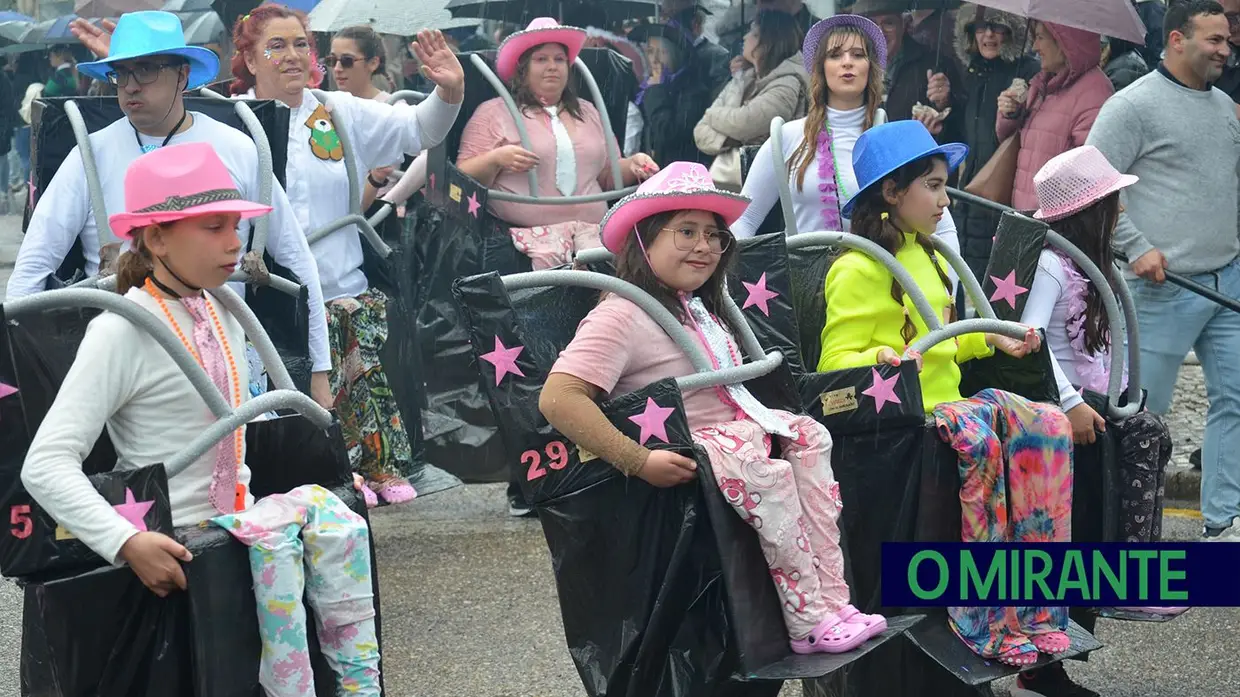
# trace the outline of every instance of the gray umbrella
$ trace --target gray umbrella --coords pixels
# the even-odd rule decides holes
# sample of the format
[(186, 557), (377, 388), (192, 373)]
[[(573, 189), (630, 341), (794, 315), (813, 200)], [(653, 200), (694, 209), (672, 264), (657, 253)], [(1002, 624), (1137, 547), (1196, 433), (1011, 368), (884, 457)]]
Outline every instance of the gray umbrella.
[(401, 36), (411, 36), (424, 29), (446, 29), (478, 25), (480, 21), (469, 19), (453, 19), (443, 7), (443, 0), (424, 0), (417, 2), (410, 0), (323, 0), (310, 12), (311, 31), (329, 33), (354, 25), (367, 25), (379, 33)]
[(208, 11), (212, 9), (213, 0), (167, 0), (161, 9), (165, 11), (180, 13), (192, 13)]
[(212, 11), (199, 12), (177, 13), (182, 22), (186, 43), (192, 45), (204, 45), (222, 40), (227, 33), (227, 29), (218, 14)]
[(28, 22), (18, 21), (8, 21), (4, 22), (0, 22), (0, 45), (10, 45), (21, 44), (27, 37), (31, 35), (35, 25)]

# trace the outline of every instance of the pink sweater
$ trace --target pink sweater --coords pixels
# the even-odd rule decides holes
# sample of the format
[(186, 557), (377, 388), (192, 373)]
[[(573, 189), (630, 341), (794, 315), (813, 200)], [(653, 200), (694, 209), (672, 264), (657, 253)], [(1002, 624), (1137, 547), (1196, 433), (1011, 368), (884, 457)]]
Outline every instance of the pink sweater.
[(1100, 38), (1098, 34), (1048, 23), (1048, 29), (1067, 56), (1068, 69), (1058, 74), (1040, 72), (1031, 83), (1023, 114), (1014, 119), (998, 114), (996, 133), (1001, 142), (1020, 129), (1021, 145), (1013, 192), (1013, 207), (1020, 210), (1033, 210), (1038, 208), (1033, 177), (1050, 159), (1070, 149), (1083, 145), (1103, 103), (1113, 94), (1113, 86), (1099, 66), (1101, 54)]
[[(608, 164), (606, 138), (614, 141), (613, 134), (605, 134), (598, 111), (590, 102), (580, 100), (583, 121), (577, 121), (565, 112), (560, 114), (573, 142), (576, 157), (577, 187), (573, 195), (587, 195), (613, 189)], [(464, 161), (507, 145), (521, 145), (521, 140), (515, 124), (501, 98), (495, 98), (479, 105), (464, 129), (457, 161)], [(601, 202), (573, 205), (537, 205), (492, 201), (489, 207), (497, 217), (515, 227), (532, 227), (572, 221), (599, 223), (607, 210), (607, 203)], [(530, 110), (522, 117), (531, 141), (531, 149), (539, 158), (538, 173), (539, 195), (545, 197), (560, 197), (555, 181), (556, 147), (549, 116), (541, 110)], [(503, 170), (490, 188), (515, 194), (530, 195), (528, 173)]]

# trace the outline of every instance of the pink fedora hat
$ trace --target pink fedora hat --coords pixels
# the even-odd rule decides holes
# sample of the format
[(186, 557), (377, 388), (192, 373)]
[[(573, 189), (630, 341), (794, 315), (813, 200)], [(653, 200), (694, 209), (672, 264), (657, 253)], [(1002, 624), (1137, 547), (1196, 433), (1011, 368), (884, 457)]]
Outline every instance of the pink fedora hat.
[(1096, 147), (1087, 145), (1069, 150), (1051, 159), (1039, 170), (1034, 179), (1039, 208), (1034, 214), (1035, 218), (1049, 222), (1060, 220), (1083, 210), (1112, 194), (1139, 181), (1138, 177), (1119, 173)]
[(570, 64), (576, 59), (587, 39), (587, 32), (583, 29), (561, 25), (555, 18), (542, 17), (533, 20), (525, 30), (515, 32), (504, 40), (499, 47), (496, 62), (496, 73), (504, 81), (510, 80), (516, 72), (521, 56), (531, 49), (544, 44), (553, 43), (564, 45), (567, 50)]
[(111, 215), (109, 221), (114, 233), (122, 239), (130, 239), (133, 229), (209, 214), (235, 213), (246, 219), (271, 212), (272, 207), (244, 200), (226, 167), (211, 146), (205, 142), (164, 147), (141, 156), (130, 165), (125, 176), (125, 212)]
[(707, 169), (702, 164), (687, 162), (674, 162), (640, 185), (636, 192), (623, 198), (611, 208), (600, 223), (603, 244), (611, 253), (621, 253), (626, 238), (642, 220), (661, 213), (685, 210), (704, 210), (721, 215), (727, 224), (731, 225), (744, 213), (751, 200), (747, 197), (717, 189)]

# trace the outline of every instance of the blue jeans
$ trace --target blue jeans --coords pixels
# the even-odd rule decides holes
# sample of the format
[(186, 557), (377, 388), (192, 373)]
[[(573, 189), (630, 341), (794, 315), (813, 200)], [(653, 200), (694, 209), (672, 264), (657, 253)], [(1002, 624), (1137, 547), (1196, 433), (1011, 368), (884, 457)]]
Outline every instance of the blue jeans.
[[(1206, 525), (1215, 528), (1227, 527), (1240, 512), (1240, 315), (1169, 282), (1160, 285), (1140, 279), (1129, 281), (1138, 313), (1142, 388), (1148, 391), (1148, 409), (1162, 416), (1169, 411), (1180, 366), (1190, 349), (1194, 349), (1204, 371), (1209, 405), (1202, 454), (1201, 509)], [(1192, 280), (1214, 289), (1229, 298), (1240, 298), (1240, 260), (1234, 260), (1216, 271), (1190, 276)]]

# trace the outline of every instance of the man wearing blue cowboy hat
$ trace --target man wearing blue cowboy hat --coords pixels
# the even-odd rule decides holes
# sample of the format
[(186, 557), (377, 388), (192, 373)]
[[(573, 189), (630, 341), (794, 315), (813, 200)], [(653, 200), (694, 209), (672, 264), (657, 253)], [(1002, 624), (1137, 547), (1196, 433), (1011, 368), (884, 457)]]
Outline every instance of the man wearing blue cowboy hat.
[[(219, 72), (219, 58), (208, 49), (186, 45), (180, 18), (168, 12), (151, 11), (122, 14), (113, 32), (107, 58), (78, 65), (81, 74), (114, 84), (124, 118), (88, 136), (108, 211), (124, 210), (124, 176), (130, 164), (143, 154), (172, 143), (205, 142), (213, 146), (244, 196), (255, 201), (260, 191), (257, 147), (245, 133), (185, 107), (183, 91), (207, 85)], [(49, 277), (56, 272), (77, 239), (81, 240), (88, 276), (100, 273), (100, 250), (103, 245), (120, 245), (120, 240), (109, 234), (100, 235), (91, 207), (85, 167), (79, 148), (75, 146), (42, 192), (33, 212), (7, 288), (7, 298), (12, 299), (44, 290)], [(332, 401), (327, 379), (331, 364), (325, 316), (317, 265), (282, 187), (273, 177), (270, 221), (267, 248), (276, 262), (290, 269), (308, 289), (310, 314), (310, 352), (313, 364), (312, 392), (317, 401), (329, 407)], [(247, 245), (252, 223), (245, 221), (238, 227), (244, 249)], [(232, 284), (238, 293), (245, 292), (242, 284)]]

